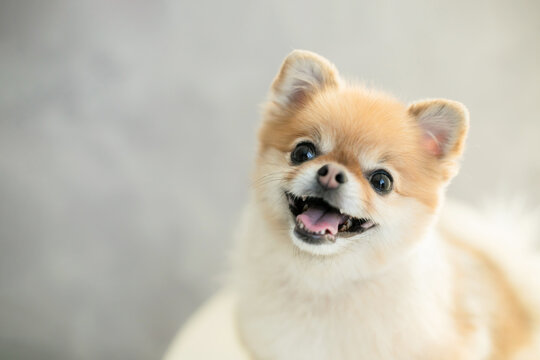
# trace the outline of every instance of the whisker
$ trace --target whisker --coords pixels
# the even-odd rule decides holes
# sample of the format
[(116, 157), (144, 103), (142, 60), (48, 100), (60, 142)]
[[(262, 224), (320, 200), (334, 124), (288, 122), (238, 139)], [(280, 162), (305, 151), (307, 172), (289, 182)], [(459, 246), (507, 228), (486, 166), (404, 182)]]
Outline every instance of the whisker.
[(266, 179), (257, 183), (253, 184), (252, 185), (253, 188), (258, 188), (275, 182), (279, 183), (283, 182), (283, 179), (279, 178), (273, 178), (275, 179), (270, 178), (272, 179)]
[(258, 187), (269, 184), (269, 183), (276, 182), (284, 181), (284, 175), (287, 173), (284, 171), (278, 171), (276, 172), (270, 173), (262, 176), (259, 178), (252, 181), (251, 184), (254, 187)]

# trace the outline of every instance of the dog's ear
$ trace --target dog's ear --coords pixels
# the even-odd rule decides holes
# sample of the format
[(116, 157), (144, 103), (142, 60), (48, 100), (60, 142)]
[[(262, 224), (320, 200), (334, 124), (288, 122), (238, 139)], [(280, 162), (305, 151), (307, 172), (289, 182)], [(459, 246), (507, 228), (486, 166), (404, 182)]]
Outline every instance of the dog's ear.
[(338, 86), (340, 81), (338, 73), (334, 65), (324, 58), (312, 52), (301, 50), (294, 50), (285, 59), (278, 74), (273, 83), (271, 89), (270, 100), (282, 108), (300, 108), (317, 92), (325, 88)]
[(453, 101), (441, 99), (435, 100), (427, 100), (416, 102), (410, 105), (408, 109), (409, 114), (416, 119), (423, 132), (422, 144), (425, 150), (431, 155), (440, 159), (449, 158), (457, 158), (462, 154), (465, 140), (469, 124), (469, 117), (467, 109), (461, 103)]
[(424, 100), (411, 104), (408, 109), (410, 116), (414, 117), (422, 130), (422, 147), (430, 156), (435, 158), (445, 165), (447, 178), (451, 177), (457, 169), (456, 163), (462, 155), (464, 149), (464, 145), (469, 125), (469, 115), (467, 110), (464, 105), (458, 102), (442, 99)]

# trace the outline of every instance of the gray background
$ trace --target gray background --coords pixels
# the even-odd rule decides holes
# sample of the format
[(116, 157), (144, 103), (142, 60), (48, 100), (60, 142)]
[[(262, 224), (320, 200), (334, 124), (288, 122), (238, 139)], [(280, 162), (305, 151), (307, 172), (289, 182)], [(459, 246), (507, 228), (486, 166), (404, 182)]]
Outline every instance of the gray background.
[(220, 285), (231, 231), (246, 198), (260, 105), (283, 57), (294, 48), (311, 49), (333, 60), (344, 75), (390, 91), (406, 101), (427, 97), (445, 97), (462, 101), (471, 109), (472, 127), (462, 172), (450, 189), (452, 196), (476, 203), (487, 197), (525, 195), (530, 204), (540, 204), (540, 120), (540, 3), (536, 1), (306, 1), (151, 1), (1, 1), (0, 15), (0, 359), (159, 359), (175, 332), (193, 310)]

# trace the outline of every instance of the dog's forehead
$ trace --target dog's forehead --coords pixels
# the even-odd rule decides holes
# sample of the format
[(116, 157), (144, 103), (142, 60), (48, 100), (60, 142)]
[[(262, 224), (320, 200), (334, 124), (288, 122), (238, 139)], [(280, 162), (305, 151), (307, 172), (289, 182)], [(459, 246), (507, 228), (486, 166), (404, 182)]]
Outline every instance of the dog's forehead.
[(317, 137), (324, 152), (336, 152), (353, 154), (357, 157), (386, 159), (409, 149), (411, 144), (417, 141), (418, 134), (405, 106), (394, 99), (353, 91), (325, 94), (313, 100), (299, 115), (300, 123), (304, 124), (306, 132), (311, 132)]
[(318, 94), (298, 112), (284, 116), (277, 116), (272, 113), (267, 114), (268, 117), (260, 131), (261, 151), (270, 148), (274, 148), (286, 153), (291, 151), (298, 142), (308, 140), (315, 142), (323, 154), (329, 154), (336, 160), (344, 164), (362, 164), (370, 166), (390, 160), (409, 157), (410, 153), (415, 151), (420, 141), (420, 134), (418, 126), (408, 114), (406, 105), (385, 94), (354, 88), (346, 88), (333, 91), (325, 91)]

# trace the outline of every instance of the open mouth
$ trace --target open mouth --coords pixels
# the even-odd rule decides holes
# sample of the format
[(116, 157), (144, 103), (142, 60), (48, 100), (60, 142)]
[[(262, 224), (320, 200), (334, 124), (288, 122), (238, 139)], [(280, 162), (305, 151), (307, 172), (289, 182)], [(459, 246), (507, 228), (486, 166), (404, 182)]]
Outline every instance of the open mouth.
[(296, 225), (294, 230), (296, 235), (303, 240), (312, 244), (319, 244), (326, 241), (331, 242), (335, 242), (337, 237), (347, 237), (359, 234), (375, 226), (374, 222), (368, 219), (353, 217), (344, 213), (321, 198), (308, 196), (299, 196), (286, 192), (290, 211), (295, 219)]

